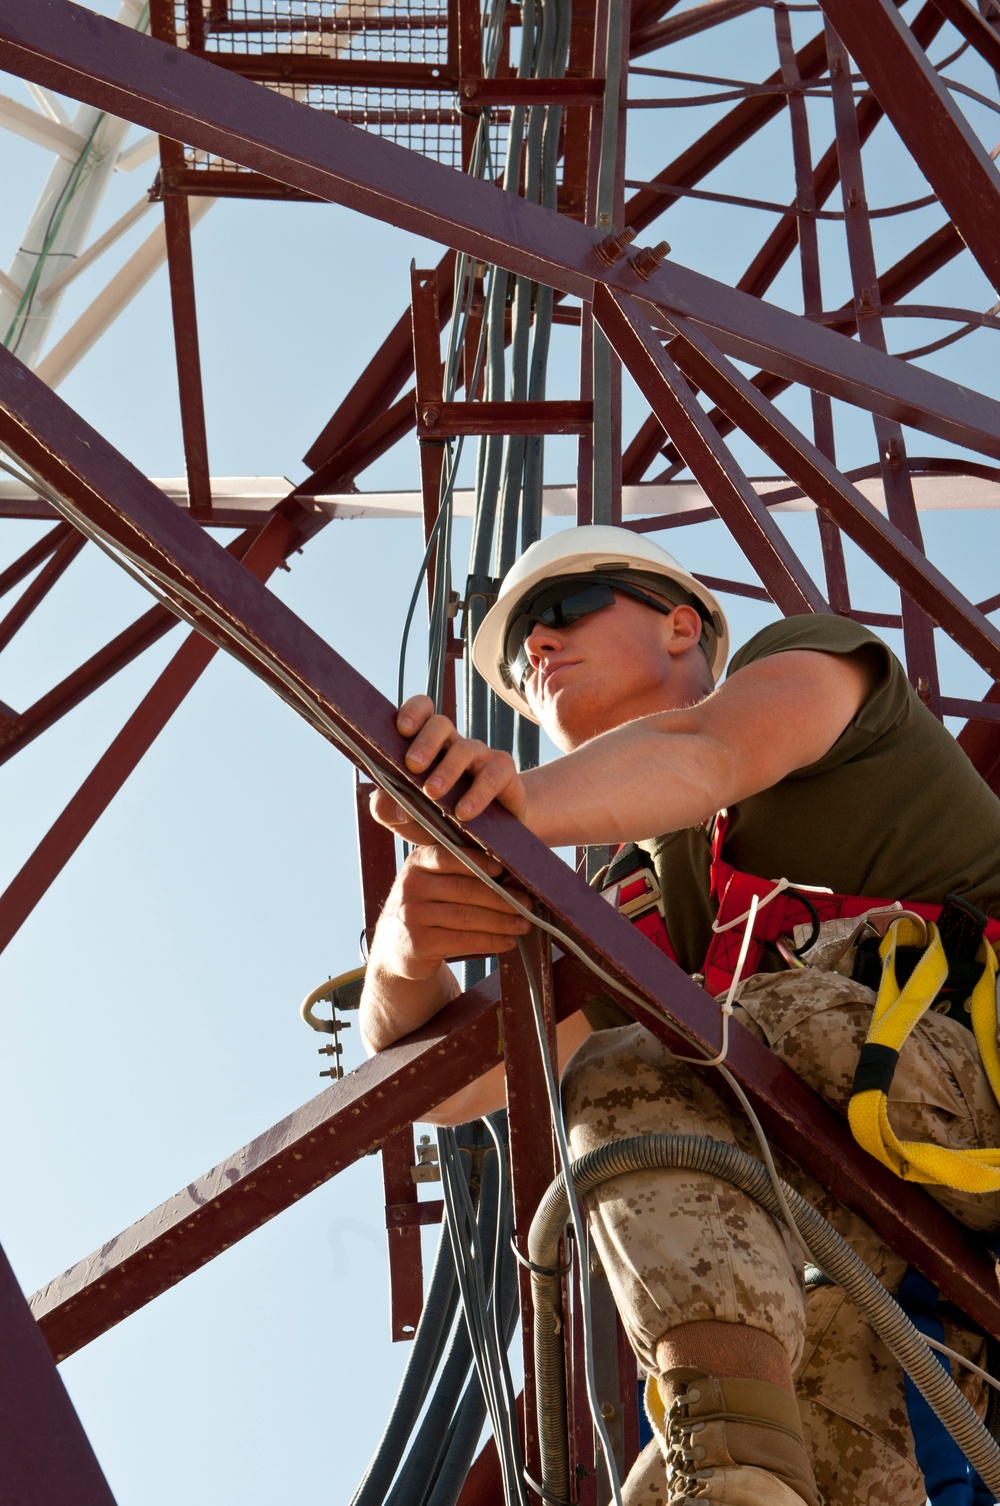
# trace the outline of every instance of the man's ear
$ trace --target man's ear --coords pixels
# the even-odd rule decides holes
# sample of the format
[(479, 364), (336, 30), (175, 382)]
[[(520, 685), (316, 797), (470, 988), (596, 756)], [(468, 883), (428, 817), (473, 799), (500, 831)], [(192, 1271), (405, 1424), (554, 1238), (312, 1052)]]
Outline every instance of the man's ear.
[(676, 607), (669, 617), (670, 639), (667, 646), (670, 653), (675, 655), (683, 654), (699, 646), (703, 626), (701, 617), (695, 608), (684, 603)]

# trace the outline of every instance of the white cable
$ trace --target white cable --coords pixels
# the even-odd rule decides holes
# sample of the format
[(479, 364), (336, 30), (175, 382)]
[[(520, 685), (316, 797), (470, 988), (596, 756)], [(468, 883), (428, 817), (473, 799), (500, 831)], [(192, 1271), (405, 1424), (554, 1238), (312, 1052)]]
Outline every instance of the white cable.
[[(345, 748), (379, 786), (392, 795), (411, 818), (434, 834), (436, 840), (469, 868), (472, 873), (516, 912), (552, 937), (612, 989), (664, 1021), (698, 1052), (702, 1045), (654, 1002), (610, 974), (570, 934), (534, 913), (476, 865), (472, 855), (480, 850), (458, 842), (443, 816), (430, 799), (379, 768), (361, 745), (336, 725), (312, 691), (254, 642), (239, 625), (231, 623), (211, 605), (170, 579), (158, 591), (149, 581), (162, 579), (159, 571), (145, 561), (137, 560), (115, 540), (109, 540), (72, 503), (54, 493), (25, 466), (18, 479), (27, 480), (58, 510), (142, 585), (220, 647), (231, 652), (233, 640), (266, 671), (270, 687), (332, 741)], [(759, 1143), (762, 1156), (790, 1230), (810, 1260), (814, 1259), (799, 1231), (782, 1192), (766, 1135), (746, 1096), (727, 1067), (723, 1063), (718, 1067), (745, 1109)], [(679, 1058), (667, 1050), (672, 1059), (705, 1064), (705, 1057)], [(222, 634), (221, 638), (209, 632), (203, 619), (211, 621)], [(557, 1137), (561, 1129), (561, 1114), (555, 1117)], [(273, 685), (272, 676), (279, 680), (283, 690)], [(0, 468), (18, 474), (0, 462)], [(191, 616), (191, 606), (199, 616)]]
[(729, 1040), (729, 1022), (732, 1015), (734, 999), (741, 978), (747, 955), (759, 906), (757, 896), (753, 894), (749, 910), (745, 915), (746, 924), (735, 970), (726, 996), (721, 1007), (722, 1019), (722, 1039), (720, 1051), (715, 1057), (709, 1058), (694, 1057), (690, 1058), (675, 1056), (674, 1060), (702, 1066), (721, 1067), (727, 1057)]
[(962, 1366), (978, 1375), (995, 1390), (1000, 1391), (1000, 1381), (965, 1356), (941, 1342), (931, 1339), (926, 1334), (921, 1335), (928, 1347), (949, 1357), (957, 1362)]

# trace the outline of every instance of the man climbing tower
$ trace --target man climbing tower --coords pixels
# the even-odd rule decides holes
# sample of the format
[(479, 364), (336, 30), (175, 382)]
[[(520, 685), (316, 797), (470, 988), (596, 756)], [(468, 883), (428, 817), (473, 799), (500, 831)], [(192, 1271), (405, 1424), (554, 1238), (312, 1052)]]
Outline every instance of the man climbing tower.
[[(532, 546), (510, 572), (472, 647), (475, 664), (501, 697), (546, 730), (565, 756), (521, 776), (509, 756), (465, 738), (421, 696), (399, 710), (410, 766), (432, 798), (471, 776), (457, 815), (471, 820), (495, 798), (550, 846), (640, 843), (652, 867), (668, 943), (684, 971), (713, 980), (720, 872), (737, 872), (852, 895), (940, 906), (950, 893), (1000, 918), (1000, 804), (913, 690), (886, 645), (852, 620), (820, 615), (772, 623), (736, 654), (724, 684), (714, 688), (728, 652), (727, 624), (713, 595), (654, 543), (621, 528), (573, 528)], [(729, 1506), (924, 1502), (899, 1367), (835, 1286), (803, 1292), (801, 1253), (770, 1217), (738, 1190), (699, 1174), (677, 1171), (633, 1174), (602, 1186), (587, 1203), (594, 1238), (635, 1351), (652, 1381), (646, 1397), (660, 1437), (629, 1477), (628, 1502), (715, 1501)], [(417, 845), (398, 877), (375, 934), (362, 1004), (362, 1029), (373, 1052), (419, 1027), (460, 991), (446, 958), (509, 951), (529, 925), (381, 793), (372, 802), (377, 818)], [(559, 1026), (565, 1114), (574, 1155), (620, 1137), (660, 1130), (714, 1137), (756, 1153), (756, 1140), (709, 1070), (682, 1065), (625, 1012), (610, 1006)], [(844, 1114), (875, 999), (866, 984), (819, 966), (799, 967), (789, 941), (751, 946), (752, 975), (738, 982), (736, 1016)], [(962, 1018), (931, 1012), (918, 1024), (901, 1055), (889, 1102), (899, 1136), (960, 1149), (1000, 1145), (1000, 1111)], [(835, 1224), (892, 1292), (899, 1287), (905, 1263), (788, 1160), (781, 1172)], [(462, 1122), (503, 1103), (502, 1066), (439, 1107), (441, 1122)], [(1000, 1229), (1000, 1194), (932, 1189), (941, 1203), (973, 1229)], [(981, 1339), (955, 1321), (948, 1341), (980, 1360)]]

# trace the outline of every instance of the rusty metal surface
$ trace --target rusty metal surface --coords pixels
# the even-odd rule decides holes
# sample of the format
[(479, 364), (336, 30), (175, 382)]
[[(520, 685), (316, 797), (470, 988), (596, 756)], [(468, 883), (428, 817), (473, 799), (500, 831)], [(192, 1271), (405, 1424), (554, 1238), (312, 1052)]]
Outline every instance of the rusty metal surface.
[(496, 1062), (498, 986), (491, 981), (459, 1000), (422, 1031), (363, 1064), (43, 1288), (32, 1300), (32, 1308), (48, 1347), (57, 1358), (73, 1353), (364, 1155), (404, 1131), (430, 1106), (434, 1078), (460, 1086)]
[(594, 253), (595, 234), (572, 220), (420, 157), (245, 80), (87, 12), (65, 0), (9, 0), (0, 19), (0, 65), (41, 85), (72, 93), (111, 112), (331, 200), (453, 246), (586, 301), (598, 282), (644, 297), (712, 332), (725, 354), (765, 365), (770, 371), (947, 439), (1000, 458), (1000, 403), (870, 349), (862, 350), (835, 334), (687, 268), (665, 262), (646, 279), (635, 275), (629, 258), (609, 270)]
[[(813, 165), (803, 88), (827, 71), (827, 43), (822, 31), (796, 52), (787, 13), (775, 14), (779, 90), (746, 97), (621, 208), (625, 223), (642, 229), (787, 108), (797, 195), (733, 287), (635, 250), (610, 266), (594, 253), (600, 233), (391, 145), (249, 81), (371, 78), (386, 87), (405, 79), (439, 91), (461, 84), (469, 113), (460, 130), (466, 160), (475, 111), (487, 103), (568, 98), (561, 209), (592, 207), (598, 159), (594, 53), (602, 6), (577, 6), (567, 81), (482, 80), (477, 8), (460, 2), (460, 45), (439, 69), (321, 59), (278, 48), (262, 59), (235, 52), (210, 63), (147, 39), (61, 0), (7, 0), (0, 14), (0, 65), (252, 170), (225, 174), (231, 191), (329, 199), (437, 239), (583, 301), (556, 317), (583, 324), (582, 401), (528, 405), (446, 402), (411, 348), (409, 312), (402, 317), (307, 454), (314, 471), (295, 496), (343, 488), (417, 422), (427, 529), (435, 519), (444, 439), (457, 434), (578, 433), (580, 520), (590, 517), (592, 477), (588, 387), (591, 310), (653, 409), (625, 453), (625, 478), (639, 480), (661, 452), (671, 474), (687, 462), (714, 504), (696, 516), (723, 518), (764, 585), (718, 580), (715, 586), (797, 611), (829, 608), (721, 439), (738, 426), (817, 500), (828, 593), (834, 609), (882, 627), (905, 626), (908, 672), (934, 710), (980, 718), (959, 739), (989, 781), (1000, 789), (1000, 711), (995, 688), (981, 704), (938, 694), (931, 625), (938, 622), (992, 676), (1000, 675), (1000, 632), (924, 558), (901, 429), (907, 424), (1000, 459), (1000, 404), (886, 354), (879, 305), (902, 298), (968, 245), (995, 284), (1000, 267), (996, 174), (923, 52), (947, 16), (987, 61), (1000, 58), (997, 36), (964, 0), (927, 3), (908, 28), (889, 0), (828, 0), (825, 8), (875, 92), (855, 98), (834, 44), (835, 143)], [(491, 982), (282, 1122), (39, 1294), (36, 1307), (53, 1353), (69, 1354), (374, 1147), (383, 1146), (395, 1337), (404, 1336), (421, 1304), (419, 1265), (405, 1256), (441, 1205), (418, 1202), (408, 1171), (414, 1119), (496, 1059), (497, 985)], [(406, 779), (389, 703), (8, 355), (0, 351), (0, 438), (94, 523), (199, 604), (193, 610), (243, 663), (326, 718), (326, 736), (348, 736), (381, 773)], [(915, 1188), (902, 1186), (858, 1150), (842, 1122), (759, 1044), (735, 1030), (729, 1060), (773, 1137), (989, 1330), (1000, 1335), (1000, 1298), (973, 1240)], [(719, 1011), (512, 820), (490, 812), (469, 829), (599, 963), (647, 1000), (634, 1009), (658, 1036), (676, 1045), (676, 1028), (714, 1052)], [(215, 648), (192, 637), (0, 903), (1, 947), (107, 802)], [(878, 277), (861, 170), (861, 146), (884, 113), (954, 217)], [(166, 144), (163, 179), (192, 515), (207, 517), (209, 477), (184, 191), (212, 192), (208, 174), (190, 173), (180, 146)], [(544, 1109), (516, 963), (502, 968), (504, 1032), (510, 1059), (512, 1161), (519, 1228), (552, 1172), (551, 1145), (537, 1131)], [(0, 760), (8, 757), (171, 626), (170, 614), (158, 606), (23, 715), (0, 705)], [(831, 401), (849, 401), (873, 413), (889, 521), (835, 467)], [(814, 215), (840, 182), (844, 194), (854, 295), (849, 305), (824, 311)], [(43, 567), (0, 629), (0, 647), (60, 577), (79, 541), (61, 525), (0, 576), (0, 592)], [(711, 0), (670, 17), (670, 5), (632, 6), (632, 56), (747, 10), (744, 0)], [(903, 588), (901, 614), (857, 611), (849, 602), (841, 530)], [(454, 252), (447, 251), (419, 309), (422, 346), (441, 357), (437, 336), (451, 310)], [(392, 875), (392, 848), (372, 830), (361, 839), (367, 935)], [(806, 320), (759, 300), (800, 243)], [(564, 1014), (602, 987), (577, 961), (557, 962), (555, 1008)], [(795, 381), (813, 386), (811, 440), (780, 414), (771, 401)], [(318, 520), (287, 505), (261, 537), (309, 537)], [(473, 1471), (463, 1502), (496, 1497), (489, 1450)], [(612, 477), (620, 460), (620, 411), (612, 408)], [(200, 4), (188, 41), (202, 49), (207, 39)], [(751, 381), (731, 363), (734, 357), (760, 368)], [(706, 416), (689, 383), (717, 406)], [(695, 519), (637, 521), (641, 530)], [(416, 368), (416, 391), (398, 397)], [(529, 1469), (534, 1409), (529, 1395)]]
[(113, 1506), (115, 1500), (6, 1257), (0, 1249), (0, 1330), (4, 1339), (0, 1350), (0, 1473), (3, 1500), (14, 1506)]
[[(16, 875), (0, 896), (0, 952), (7, 947), (214, 657), (216, 646), (195, 632), (188, 637)], [(294, 521), (278, 513), (250, 544), (243, 559), (243, 567), (264, 581), (298, 544), (300, 533)], [(72, 542), (84, 542), (78, 533)]]
[[(79, 1349), (412, 1122), (449, 1091), (456, 1091), (497, 1061), (499, 980), (495, 975), (451, 1005), (423, 1029), (359, 1067), (36, 1293), (31, 1304), (52, 1353), (58, 1358)], [(747, 1091), (770, 1136), (848, 1206), (859, 1212), (903, 1255), (989, 1332), (1000, 1335), (1000, 1293), (978, 1241), (915, 1185), (901, 1183), (856, 1146), (845, 1122), (762, 1043), (736, 1025), (731, 1026), (728, 1065)], [(584, 885), (580, 898), (607, 911), (605, 928), (638, 963), (632, 975), (690, 1035), (714, 1052), (718, 1044), (718, 1008), (696, 985), (663, 960), (663, 956)], [(564, 957), (555, 964), (554, 1010), (560, 1019), (599, 995), (604, 987), (575, 960)], [(642, 1014), (646, 1026), (673, 1048), (681, 1044), (673, 1026), (660, 1015)]]
[[(344, 734), (385, 774), (408, 781), (391, 705), (322, 640), (121, 457), (58, 398), (7, 355), (0, 359), (0, 438), (55, 489), (68, 495), (76, 508), (143, 559), (155, 560), (160, 576), (211, 607), (215, 623), (236, 657), (275, 683), (294, 685)], [(777, 1140), (850, 1206), (857, 1208), (888, 1240), (984, 1326), (999, 1330), (998, 1301), (982, 1278), (984, 1263), (964, 1231), (884, 1172), (854, 1144), (845, 1126), (788, 1070), (755, 1041), (737, 1032), (730, 1049), (730, 1064)], [(654, 1032), (675, 1041), (672, 1020), (712, 1055), (718, 1048), (718, 1007), (506, 812), (490, 810), (465, 828), (539, 902), (546, 906), (585, 951), (650, 1002), (634, 1008)], [(414, 1119), (434, 1096), (410, 1083), (411, 1092), (395, 1094), (392, 1108)], [(707, 368), (743, 394), (735, 374), (707, 359), (704, 338), (693, 334), (687, 339)], [(975, 648), (1000, 656), (994, 630), (981, 628)], [(437, 1098), (461, 1084), (435, 1075)], [(795, 453), (818, 465), (797, 436)], [(275, 1136), (282, 1145), (288, 1132), (284, 1127)]]

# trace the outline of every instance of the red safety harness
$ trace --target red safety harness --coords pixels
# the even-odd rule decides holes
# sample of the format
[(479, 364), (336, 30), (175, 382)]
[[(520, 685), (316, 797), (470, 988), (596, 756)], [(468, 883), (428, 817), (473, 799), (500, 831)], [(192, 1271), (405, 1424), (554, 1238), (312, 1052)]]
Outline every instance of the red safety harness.
[[(714, 821), (709, 889), (717, 907), (712, 939), (701, 969), (705, 989), (714, 996), (728, 990), (733, 980), (753, 896), (759, 900), (742, 976), (747, 978), (759, 970), (765, 948), (791, 935), (797, 926), (808, 925), (813, 933), (826, 921), (863, 916), (867, 911), (888, 908), (898, 903), (896, 899), (834, 894), (830, 890), (766, 879), (740, 871), (721, 856), (728, 827), (728, 817), (724, 811)], [(667, 930), (660, 891), (650, 856), (632, 843), (621, 847), (610, 865), (601, 894), (672, 960), (678, 960)], [(904, 900), (904, 908), (926, 920), (937, 921), (943, 906)], [(990, 919), (985, 934), (990, 943), (1000, 940), (1000, 921)]]

